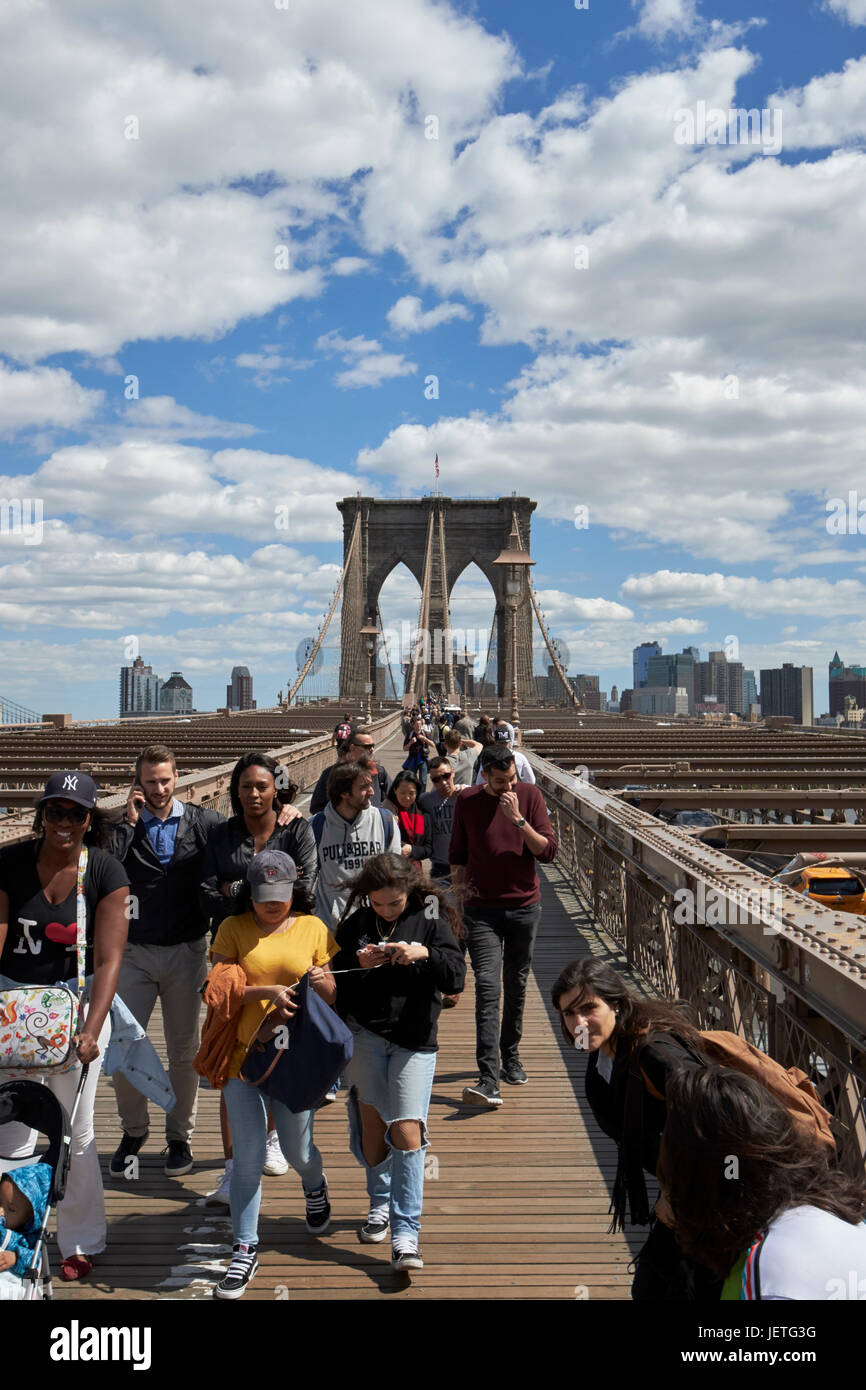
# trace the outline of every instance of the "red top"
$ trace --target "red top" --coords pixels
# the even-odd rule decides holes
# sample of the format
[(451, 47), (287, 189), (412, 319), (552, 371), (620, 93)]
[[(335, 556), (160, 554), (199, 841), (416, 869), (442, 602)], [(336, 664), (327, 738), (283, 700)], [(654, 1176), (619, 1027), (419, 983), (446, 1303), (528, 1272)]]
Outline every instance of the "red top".
[[(540, 900), (540, 888), (536, 868), (536, 857), (527, 847), (522, 832), (499, 809), (498, 799), (489, 793), (484, 784), (461, 792), (455, 803), (449, 855), (450, 864), (466, 866), (467, 906), (510, 908), (528, 906)], [(541, 862), (550, 862), (555, 858), (557, 845), (541, 791), (533, 784), (518, 782), (514, 786), (521, 814), (532, 828), (545, 837), (547, 845), (537, 857)]]

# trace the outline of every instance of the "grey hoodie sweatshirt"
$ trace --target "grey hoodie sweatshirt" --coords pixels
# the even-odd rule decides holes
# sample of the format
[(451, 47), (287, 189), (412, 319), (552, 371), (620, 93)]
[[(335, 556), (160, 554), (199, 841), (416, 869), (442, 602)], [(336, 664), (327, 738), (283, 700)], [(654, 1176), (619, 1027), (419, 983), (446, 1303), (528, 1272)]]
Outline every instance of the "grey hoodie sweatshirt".
[(329, 801), (323, 813), (324, 821), (318, 848), (319, 875), (316, 891), (316, 914), (331, 928), (340, 918), (349, 892), (345, 886), (362, 868), (367, 859), (387, 850), (399, 856), (401, 852), (401, 839), (397, 819), (392, 814), (392, 834), (387, 844), (381, 808), (371, 806), (361, 811), (353, 821), (346, 820)]

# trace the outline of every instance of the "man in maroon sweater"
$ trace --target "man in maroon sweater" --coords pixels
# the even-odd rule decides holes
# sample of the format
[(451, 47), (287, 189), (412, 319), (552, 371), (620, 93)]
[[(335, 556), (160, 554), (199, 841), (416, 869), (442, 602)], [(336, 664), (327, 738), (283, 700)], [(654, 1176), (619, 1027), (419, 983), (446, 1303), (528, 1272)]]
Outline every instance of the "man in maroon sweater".
[[(491, 1109), (502, 1104), (499, 1088), (500, 1073), (508, 1084), (523, 1084), (528, 1079), (519, 1058), (525, 991), (541, 909), (536, 860), (552, 862), (557, 846), (541, 791), (533, 784), (518, 782), (512, 750), (503, 742), (483, 749), (481, 765), (485, 783), (463, 791), (455, 804), (449, 856), (453, 886), (464, 891), (463, 921), (476, 984), (476, 1052), (480, 1075), (478, 1083), (463, 1090), (463, 1102)], [(504, 1003), (500, 1030), (500, 975), (503, 983)]]

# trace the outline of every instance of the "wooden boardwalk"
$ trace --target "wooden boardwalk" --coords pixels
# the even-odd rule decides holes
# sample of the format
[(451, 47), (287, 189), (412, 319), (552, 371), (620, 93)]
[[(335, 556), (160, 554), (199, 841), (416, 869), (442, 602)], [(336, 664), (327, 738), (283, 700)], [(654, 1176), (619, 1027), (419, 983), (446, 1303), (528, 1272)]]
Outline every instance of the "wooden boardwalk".
[[(550, 985), (564, 964), (580, 954), (600, 954), (622, 969), (623, 959), (596, 929), (555, 865), (542, 869), (543, 916), (528, 988), (521, 1057), (530, 1080), (525, 1087), (502, 1087), (504, 1105), (496, 1111), (478, 1111), (461, 1104), (462, 1087), (476, 1078), (472, 971), (458, 1007), (442, 1014), (437, 1070), (430, 1109), (422, 1238), (425, 1267), (411, 1277), (390, 1270), (390, 1245), (361, 1245), (357, 1231), (367, 1212), (363, 1172), (348, 1151), (345, 1094), (316, 1115), (316, 1142), (323, 1153), (332, 1206), (331, 1230), (320, 1239), (306, 1232), (300, 1179), (290, 1170), (284, 1177), (264, 1177), (258, 1271), (245, 1300), (280, 1299), (628, 1299), (631, 1280), (627, 1267), (642, 1237), (607, 1236), (609, 1192), (615, 1168), (615, 1147), (600, 1133), (582, 1097), (586, 1057), (564, 1046), (549, 1001)], [(81, 1284), (54, 1283), (56, 1299), (208, 1299), (231, 1250), (230, 1217), (203, 1205), (222, 1173), (217, 1094), (202, 1088), (193, 1146), (196, 1165), (187, 1177), (169, 1180), (162, 1171), (163, 1113), (152, 1106), (151, 1136), (141, 1154), (138, 1180), (111, 1179), (106, 1167), (120, 1135), (111, 1085), (103, 1076), (97, 1098), (96, 1133), (105, 1175), (109, 1244), (89, 1278)], [(162, 1047), (157, 1013), (150, 1036)]]

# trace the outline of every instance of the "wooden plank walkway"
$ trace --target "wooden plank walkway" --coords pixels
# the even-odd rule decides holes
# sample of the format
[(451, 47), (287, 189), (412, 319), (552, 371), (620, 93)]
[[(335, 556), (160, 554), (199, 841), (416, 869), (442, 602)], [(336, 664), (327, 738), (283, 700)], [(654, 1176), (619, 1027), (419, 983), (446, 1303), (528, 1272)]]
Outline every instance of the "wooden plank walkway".
[[(458, 1007), (441, 1015), (438, 1064), (430, 1110), (422, 1238), (425, 1268), (411, 1277), (390, 1270), (390, 1244), (362, 1245), (357, 1231), (367, 1212), (363, 1172), (348, 1151), (345, 1094), (316, 1115), (316, 1141), (324, 1156), (332, 1206), (332, 1227), (319, 1239), (305, 1231), (300, 1181), (294, 1173), (264, 1178), (258, 1271), (245, 1300), (340, 1298), (628, 1299), (631, 1279), (627, 1266), (642, 1238), (607, 1235), (609, 1192), (615, 1169), (615, 1147), (601, 1134), (582, 1097), (586, 1057), (564, 1046), (549, 1001), (550, 985), (564, 964), (577, 955), (600, 954), (623, 970), (623, 959), (599, 933), (555, 865), (542, 869), (543, 916), (528, 988), (521, 1057), (530, 1079), (526, 1087), (503, 1087), (503, 1107), (481, 1112), (461, 1104), (462, 1087), (476, 1077), (472, 971)], [(162, 1171), (162, 1113), (152, 1107), (151, 1136), (141, 1154), (139, 1178), (133, 1182), (109, 1178), (106, 1164), (120, 1137), (111, 1083), (101, 1078), (94, 1123), (105, 1176), (110, 1245), (82, 1285), (55, 1284), (56, 1299), (207, 1299), (232, 1247), (230, 1218), (203, 1205), (222, 1173), (217, 1094), (202, 1088), (193, 1146), (196, 1168), (183, 1179), (168, 1179)], [(156, 1014), (151, 1035), (159, 1049), (163, 1044)]]

